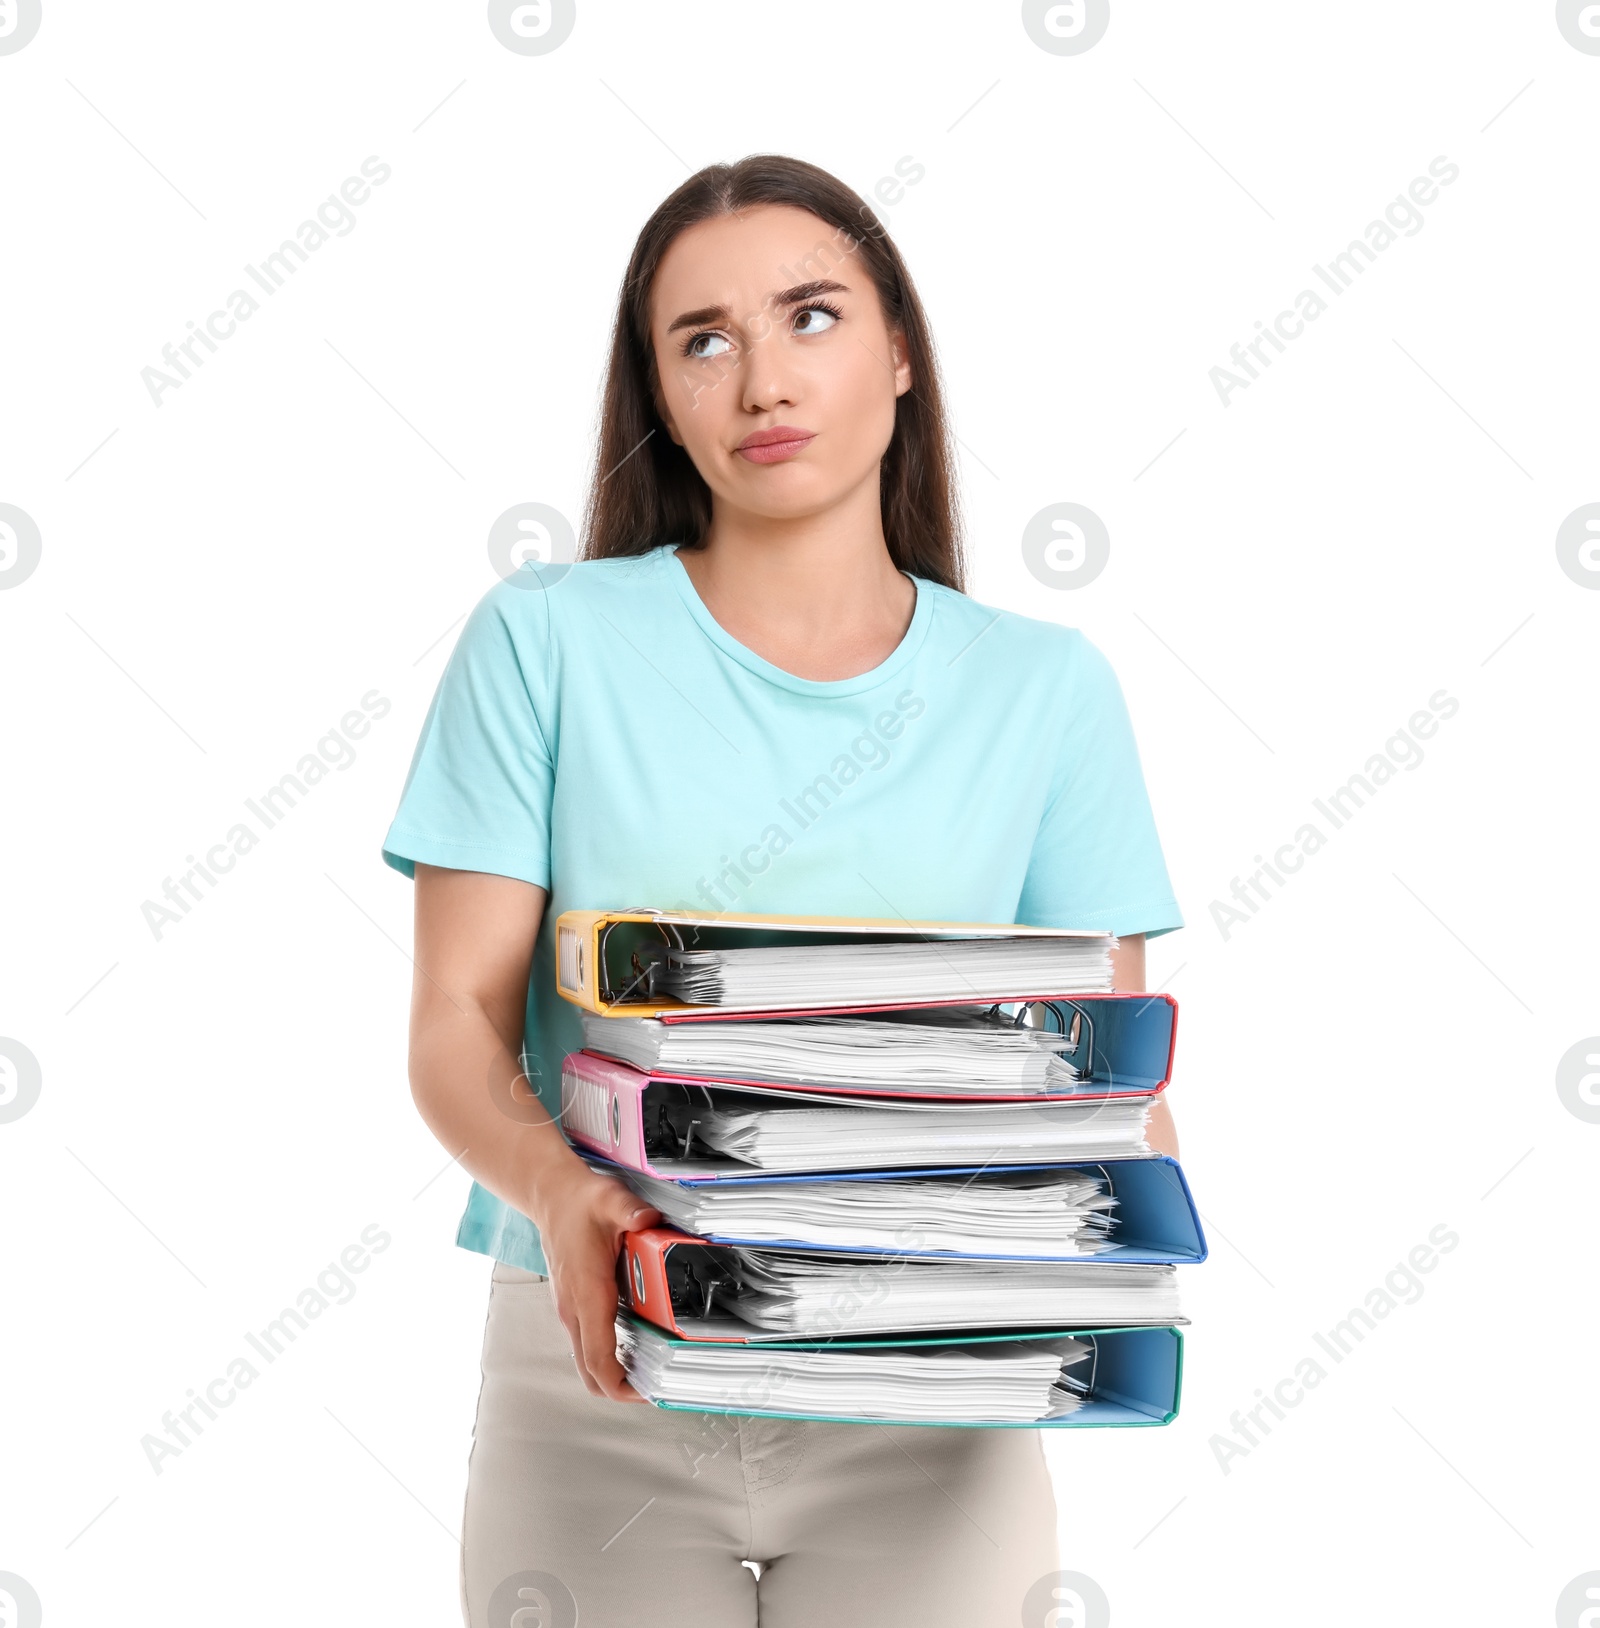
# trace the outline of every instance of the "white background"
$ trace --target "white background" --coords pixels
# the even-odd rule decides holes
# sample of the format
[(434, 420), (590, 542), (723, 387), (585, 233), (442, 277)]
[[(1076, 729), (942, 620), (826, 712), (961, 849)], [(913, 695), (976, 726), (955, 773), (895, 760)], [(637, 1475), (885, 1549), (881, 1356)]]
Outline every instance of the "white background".
[[(1213, 1257), (1182, 1275), (1191, 1324), (1182, 1414), (1168, 1429), (1047, 1435), (1063, 1508), (1063, 1564), (1097, 1581), (1117, 1623), (1547, 1622), (1568, 1582), (1597, 1567), (1593, 1197), (1600, 1133), (1557, 1097), (1557, 1060), (1600, 1027), (1595, 995), (1594, 670), (1600, 599), (1558, 568), (1557, 525), (1597, 499), (1594, 183), (1600, 62), (1563, 39), (1550, 5), (1121, 1), (1092, 51), (1054, 56), (1028, 39), (1015, 7), (582, 3), (570, 39), (543, 57), (502, 47), (478, 5), (46, 4), (38, 37), (0, 62), (0, 496), (38, 523), (42, 563), (0, 601), (5, 843), (0, 1028), (40, 1060), (41, 1099), (0, 1133), (1, 1567), (30, 1581), (51, 1623), (455, 1622), (457, 1534), (490, 1265), (451, 1242), (468, 1183), (414, 1115), (404, 1075), (411, 889), (378, 858), (420, 721), (464, 613), (493, 582), (486, 532), (516, 502), (580, 512), (616, 283), (649, 210), (700, 164), (774, 150), (823, 164), (865, 195), (907, 155), (926, 173), (883, 213), (928, 305), (962, 453), (977, 599), (1081, 627), (1111, 658), (1127, 695), (1186, 928), (1152, 945), (1150, 979), (1182, 1004), (1173, 1103)], [(336, 1305), (158, 1477), (139, 1445), (373, 1222), (394, 1241)], [(393, 168), (356, 218), (158, 408), (140, 378), (372, 154)], [(393, 703), (359, 748), (158, 942), (140, 910), (372, 689)], [(1221, 404), (1207, 372), (1278, 312), (1440, 154), (1461, 175), (1258, 381)], [(1442, 688), (1460, 710), (1255, 916), (1224, 938), (1210, 911)], [(1461, 1243), (1255, 1450), (1218, 1466), (1216, 1438), (1442, 1222)], [(1057, 592), (1029, 575), (1018, 544), (1028, 518), (1056, 501), (1089, 505), (1110, 528), (1111, 563), (1092, 585)]]

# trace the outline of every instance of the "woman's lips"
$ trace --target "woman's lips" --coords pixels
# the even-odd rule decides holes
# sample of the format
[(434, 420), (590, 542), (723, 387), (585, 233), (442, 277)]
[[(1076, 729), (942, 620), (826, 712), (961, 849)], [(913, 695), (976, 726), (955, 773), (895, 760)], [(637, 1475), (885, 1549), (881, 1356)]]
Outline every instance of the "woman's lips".
[(768, 464), (786, 460), (795, 456), (815, 438), (813, 432), (782, 428), (773, 432), (759, 432), (735, 450), (739, 455), (755, 463)]

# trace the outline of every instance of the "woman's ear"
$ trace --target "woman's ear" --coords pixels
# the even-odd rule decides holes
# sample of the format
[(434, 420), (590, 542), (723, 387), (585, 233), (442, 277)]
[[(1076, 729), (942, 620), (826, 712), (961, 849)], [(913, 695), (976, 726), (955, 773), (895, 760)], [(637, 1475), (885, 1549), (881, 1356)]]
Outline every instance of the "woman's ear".
[(903, 395), (911, 389), (914, 382), (907, 347), (903, 333), (898, 329), (891, 332), (890, 337), (897, 396)]

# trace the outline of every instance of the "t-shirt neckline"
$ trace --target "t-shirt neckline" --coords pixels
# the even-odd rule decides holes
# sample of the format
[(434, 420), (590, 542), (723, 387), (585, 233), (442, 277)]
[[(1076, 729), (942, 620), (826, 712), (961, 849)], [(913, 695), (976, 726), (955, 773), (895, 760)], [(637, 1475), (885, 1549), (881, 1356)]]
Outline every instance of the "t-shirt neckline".
[(782, 688), (796, 693), (823, 696), (844, 696), (882, 685), (910, 662), (926, 637), (933, 615), (934, 598), (931, 583), (907, 572), (917, 593), (912, 619), (900, 643), (879, 665), (859, 675), (839, 680), (815, 680), (796, 675), (770, 662), (733, 637), (718, 623), (705, 605), (677, 553), (676, 545), (664, 544), (659, 546), (664, 562), (691, 617), (710, 640), (727, 655), (753, 673)]

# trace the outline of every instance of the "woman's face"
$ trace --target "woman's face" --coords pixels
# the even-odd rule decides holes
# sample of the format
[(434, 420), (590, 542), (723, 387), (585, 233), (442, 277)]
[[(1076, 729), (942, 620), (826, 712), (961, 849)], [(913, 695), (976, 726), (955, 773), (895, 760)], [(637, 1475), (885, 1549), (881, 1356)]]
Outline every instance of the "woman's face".
[(901, 335), (887, 329), (875, 286), (848, 242), (818, 217), (796, 207), (771, 205), (698, 223), (676, 237), (657, 270), (652, 292), (651, 335), (660, 383), (657, 406), (674, 440), (684, 447), (718, 504), (767, 519), (794, 518), (824, 512), (875, 478), (894, 429), (896, 399), (913, 385)]

